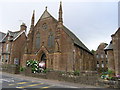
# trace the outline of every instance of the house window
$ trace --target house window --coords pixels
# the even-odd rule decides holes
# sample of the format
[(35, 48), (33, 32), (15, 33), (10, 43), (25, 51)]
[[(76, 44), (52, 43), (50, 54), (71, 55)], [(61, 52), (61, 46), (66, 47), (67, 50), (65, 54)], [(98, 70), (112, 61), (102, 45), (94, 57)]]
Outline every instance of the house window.
[(4, 60), (4, 56), (2, 54), (1, 60), (2, 58), (2, 63)]
[(54, 37), (52, 33), (51, 32), (48, 38), (48, 47), (52, 47), (54, 44)]
[(107, 59), (107, 54), (106, 57)]
[(104, 56), (105, 55), (101, 54), (101, 58), (104, 58)]
[(96, 58), (99, 58), (99, 55), (97, 53)]
[(8, 40), (10, 40), (10, 36), (9, 35)]
[(104, 62), (102, 61), (101, 67), (104, 68)]
[(8, 62), (9, 57), (10, 56), (6, 55), (6, 59), (5, 62)]
[(97, 61), (97, 68), (99, 68), (99, 61)]
[(106, 64), (108, 64), (108, 61), (106, 61)]
[(36, 36), (36, 48), (39, 49), (40, 47), (40, 33), (37, 33)]
[(9, 44), (7, 44), (6, 47), (6, 52), (8, 52)]

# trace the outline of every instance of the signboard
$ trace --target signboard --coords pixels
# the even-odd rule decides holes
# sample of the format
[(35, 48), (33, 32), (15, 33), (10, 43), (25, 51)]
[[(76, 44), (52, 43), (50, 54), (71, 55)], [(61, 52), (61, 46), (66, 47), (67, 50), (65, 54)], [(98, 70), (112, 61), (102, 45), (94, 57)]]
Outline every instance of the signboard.
[(19, 59), (18, 58), (14, 58), (14, 64), (19, 65)]

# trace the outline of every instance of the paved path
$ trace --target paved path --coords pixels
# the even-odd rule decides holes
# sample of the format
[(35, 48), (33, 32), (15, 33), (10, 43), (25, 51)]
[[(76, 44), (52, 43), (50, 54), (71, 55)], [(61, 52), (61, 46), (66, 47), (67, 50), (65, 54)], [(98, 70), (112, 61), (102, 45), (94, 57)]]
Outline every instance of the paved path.
[(2, 88), (16, 88), (24, 90), (27, 90), (31, 88), (36, 88), (35, 90), (39, 89), (54, 88), (70, 88), (68, 89), (72, 88), (72, 90), (79, 88), (101, 88), (99, 87), (92, 86), (77, 84), (75, 83), (63, 82), (55, 80), (50, 80), (37, 78), (25, 76), (15, 74), (11, 74), (3, 72), (3, 73), (1, 72), (0, 84), (1, 82), (2, 84)]

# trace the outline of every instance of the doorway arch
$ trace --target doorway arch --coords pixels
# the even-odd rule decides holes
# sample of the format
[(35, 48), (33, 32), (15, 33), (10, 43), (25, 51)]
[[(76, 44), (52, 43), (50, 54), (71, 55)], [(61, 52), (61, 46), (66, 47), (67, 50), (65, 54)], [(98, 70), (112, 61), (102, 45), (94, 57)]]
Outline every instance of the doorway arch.
[(41, 55), (41, 59), (39, 60), (43, 61), (46, 61), (46, 54), (44, 53)]
[(48, 68), (48, 57), (49, 59), (48, 51), (45, 46), (41, 46), (40, 50), (36, 53), (37, 59), (39, 62), (39, 63), (43, 61), (45, 61), (45, 68)]
[(43, 62), (45, 63), (44, 69), (46, 69), (47, 59), (46, 54), (44, 53), (42, 53), (40, 58), (40, 62), (44, 63)]

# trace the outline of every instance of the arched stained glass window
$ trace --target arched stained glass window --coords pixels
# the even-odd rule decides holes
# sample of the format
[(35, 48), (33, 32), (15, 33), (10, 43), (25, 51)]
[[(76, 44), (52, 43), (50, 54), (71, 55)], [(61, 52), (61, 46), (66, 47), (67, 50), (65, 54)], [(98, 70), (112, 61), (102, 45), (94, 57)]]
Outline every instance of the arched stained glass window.
[(36, 36), (36, 48), (39, 49), (40, 47), (40, 33), (37, 33)]
[(50, 33), (49, 37), (48, 38), (48, 47), (53, 47), (54, 45), (54, 37), (53, 33)]

